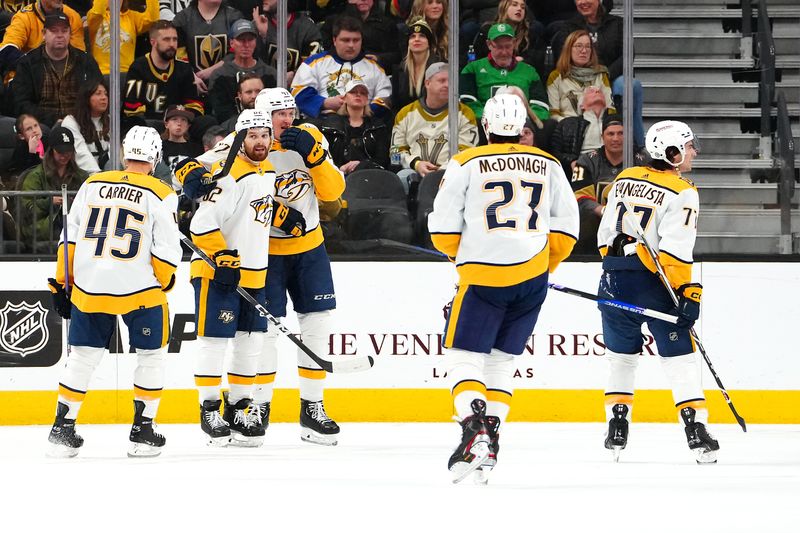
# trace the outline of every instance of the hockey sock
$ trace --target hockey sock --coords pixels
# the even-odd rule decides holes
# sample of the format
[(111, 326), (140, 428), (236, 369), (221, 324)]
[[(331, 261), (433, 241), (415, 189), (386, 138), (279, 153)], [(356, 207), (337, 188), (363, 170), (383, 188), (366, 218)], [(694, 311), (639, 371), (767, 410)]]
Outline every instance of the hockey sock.
[(254, 402), (260, 404), (272, 401), (274, 384), (277, 367), (277, 352), (278, 330), (275, 326), (270, 325), (264, 337), (263, 345), (258, 360), (257, 371), (253, 396)]
[(662, 367), (671, 385), (673, 392), (673, 398), (677, 409), (679, 423), (683, 423), (679, 413), (683, 407), (693, 407), (696, 412), (695, 421), (707, 425), (708, 421), (708, 412), (702, 386), (700, 360), (696, 353), (670, 357), (661, 357)]
[[(331, 330), (331, 311), (317, 312), (297, 315), (304, 344), (315, 353), (324, 358), (329, 358), (329, 337)], [(326, 373), (300, 349), (297, 349), (300, 398), (311, 402), (322, 401)]]
[(455, 411), (458, 417), (462, 419), (474, 415), (471, 406), (471, 402), (476, 399), (486, 400), (486, 389), (483, 372), (484, 354), (458, 349), (448, 349), (448, 368), (447, 373), (451, 387)]
[(69, 410), (65, 418), (75, 420), (77, 417), (94, 370), (101, 360), (106, 349), (101, 348), (82, 346), (72, 346), (70, 355), (67, 359), (66, 365), (62, 373), (62, 378), (59, 383), (58, 401), (68, 406)]
[(487, 416), (497, 416), (501, 423), (505, 422), (509, 412), (513, 389), (513, 372), (515, 367), (513, 356), (494, 348), (489, 356), (485, 358), (484, 366), (487, 406)]
[(237, 331), (233, 340), (233, 352), (229, 371), (227, 377), (230, 390), (229, 401), (232, 405), (244, 398), (251, 398), (256, 375), (258, 360), (263, 344), (264, 333), (260, 332), (247, 332)]
[(198, 390), (200, 403), (209, 400), (215, 401), (220, 399), (220, 388), (226, 347), (228, 342), (228, 338), (197, 336), (197, 350), (195, 368), (195, 383)]
[(143, 413), (144, 417), (153, 419), (156, 415), (163, 389), (165, 374), (166, 351), (164, 347), (159, 349), (151, 350), (137, 349), (137, 366), (134, 372), (134, 398), (143, 402), (145, 407)]
[(633, 400), (635, 377), (635, 372), (638, 364), (639, 354), (621, 354), (608, 350), (605, 356), (609, 362), (609, 376), (607, 386), (605, 392), (605, 408), (606, 420), (610, 420), (613, 418), (612, 409), (615, 404), (623, 404), (628, 406), (628, 413), (626, 418), (630, 421), (631, 417)]

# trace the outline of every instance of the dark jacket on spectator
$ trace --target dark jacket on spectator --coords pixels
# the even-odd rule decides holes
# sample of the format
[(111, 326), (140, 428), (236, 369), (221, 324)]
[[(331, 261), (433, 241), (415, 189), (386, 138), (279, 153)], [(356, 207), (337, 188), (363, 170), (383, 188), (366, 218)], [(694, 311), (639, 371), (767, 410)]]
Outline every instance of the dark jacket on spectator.
[[(461, 20), (469, 19), (473, 19), (481, 23), (493, 21), (497, 14), (498, 0), (460, 0), (460, 8)], [(447, 16), (446, 12), (443, 16)]]
[(38, 121), (52, 127), (56, 121), (72, 111), (77, 95), (78, 88), (92, 79), (100, 79), (102, 75), (96, 61), (89, 55), (69, 45), (68, 68), (69, 83), (60, 87), (58, 108), (62, 108), (62, 112), (43, 110), (40, 105), (42, 99), (45, 82), (45, 70), (49, 60), (44, 53), (45, 47), (41, 45), (21, 58), (17, 65), (16, 75), (11, 84), (15, 110), (16, 114), (27, 113), (37, 116)]
[(335, 114), (324, 115), (315, 122), (329, 142), (329, 151), (337, 167), (349, 161), (361, 161), (368, 160), (384, 168), (389, 168), (389, 148), (391, 132), (385, 122), (375, 117), (364, 117), (364, 122), (361, 128), (351, 128), (347, 116)]
[(551, 152), (561, 163), (567, 176), (572, 176), (571, 162), (576, 161), (581, 154), (585, 133), (590, 124), (581, 116), (566, 118), (559, 122), (552, 134), (550, 141)]
[(348, 3), (341, 15), (328, 16), (321, 28), (323, 47), (327, 50), (333, 50), (333, 40), (332, 31), (335, 19), (339, 16), (347, 15), (362, 21), (362, 51), (367, 54), (375, 55), (379, 64), (386, 73), (391, 73), (393, 65), (398, 64), (402, 57), (399, 43), (400, 39), (398, 25), (400, 21), (382, 13), (376, 1), (366, 20), (362, 20), (360, 14), (354, 5)]
[[(409, 87), (409, 78), (408, 74), (402, 65), (402, 62), (393, 68), (391, 80), (392, 82), (392, 99), (391, 101), (393, 110), (397, 111), (421, 97), (425, 92), (424, 82), (419, 94), (412, 93)], [(431, 54), (426, 63), (426, 67), (441, 60), (437, 55)]]
[(567, 36), (572, 32), (583, 29), (588, 31), (592, 37), (600, 64), (604, 65), (608, 68), (610, 82), (622, 75), (623, 65), (623, 19), (614, 15), (604, 14), (600, 20), (596, 32), (589, 27), (583, 18), (579, 16), (565, 23), (564, 29), (555, 36), (553, 44), (554, 57), (558, 58)]

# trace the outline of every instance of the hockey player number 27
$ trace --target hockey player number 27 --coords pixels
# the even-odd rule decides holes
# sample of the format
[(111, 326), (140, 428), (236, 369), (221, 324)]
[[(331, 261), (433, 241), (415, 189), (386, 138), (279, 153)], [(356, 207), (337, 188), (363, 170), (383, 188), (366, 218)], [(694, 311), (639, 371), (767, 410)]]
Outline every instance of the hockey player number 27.
[[(489, 230), (502, 228), (511, 229), (517, 229), (517, 222), (512, 218), (502, 221), (498, 221), (498, 211), (512, 201), (514, 197), (514, 184), (509, 181), (492, 181), (484, 184), (483, 189), (486, 191), (499, 188), (502, 193), (502, 198), (490, 204), (486, 210), (486, 216), (487, 226)], [(521, 180), (519, 183), (522, 188), (528, 190), (529, 194), (529, 200), (528, 205), (531, 210), (531, 214), (528, 220), (527, 229), (533, 231), (537, 230), (537, 226), (538, 214), (535, 208), (540, 204), (544, 184), (537, 182), (530, 182)]]
[(96, 239), (95, 257), (99, 257), (104, 254), (108, 233), (109, 223), (113, 214), (115, 214), (114, 237), (121, 240), (128, 238), (126, 251), (115, 247), (110, 248), (111, 257), (122, 260), (128, 260), (138, 255), (142, 235), (139, 229), (128, 227), (129, 223), (140, 224), (144, 221), (145, 215), (125, 208), (105, 207), (92, 207), (90, 211), (84, 238), (88, 240)]

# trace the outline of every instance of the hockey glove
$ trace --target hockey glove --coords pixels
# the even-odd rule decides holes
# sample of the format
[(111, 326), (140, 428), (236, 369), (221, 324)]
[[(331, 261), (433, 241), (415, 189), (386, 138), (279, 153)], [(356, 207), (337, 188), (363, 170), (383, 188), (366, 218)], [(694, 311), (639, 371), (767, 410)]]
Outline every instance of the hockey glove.
[(193, 199), (201, 198), (213, 190), (216, 186), (214, 178), (203, 165), (193, 158), (187, 158), (177, 164), (175, 171), (175, 176), (183, 187), (183, 194)]
[(689, 283), (680, 286), (677, 290), (678, 302), (677, 312), (678, 316), (677, 326), (683, 328), (691, 328), (699, 317), (702, 292), (702, 285), (698, 283)]
[(273, 214), (273, 220), (272, 225), (280, 229), (288, 235), (299, 237), (305, 235), (306, 231), (306, 221), (300, 211), (276, 202)]
[(237, 250), (230, 250), (226, 249), (217, 252), (212, 256), (216, 264), (215, 273), (213, 280), (214, 284), (221, 290), (226, 291), (234, 291), (238, 286), (240, 279), (240, 257)]
[(63, 319), (71, 319), (71, 303), (70, 298), (64, 287), (53, 278), (49, 278), (48, 282), (51, 293), (54, 308), (58, 315)]
[(321, 139), (317, 139), (310, 131), (301, 127), (292, 126), (286, 129), (282, 134), (280, 140), (281, 145), (284, 149), (296, 151), (302, 156), (308, 168), (312, 168), (321, 164), (326, 158), (328, 154), (321, 143)]

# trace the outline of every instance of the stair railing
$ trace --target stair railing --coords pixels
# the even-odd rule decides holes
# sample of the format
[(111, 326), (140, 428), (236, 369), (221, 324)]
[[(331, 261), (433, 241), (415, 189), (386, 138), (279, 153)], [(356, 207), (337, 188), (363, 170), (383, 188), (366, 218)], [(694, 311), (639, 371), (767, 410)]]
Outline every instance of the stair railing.
[(781, 90), (777, 96), (777, 121), (775, 161), (778, 168), (778, 203), (780, 208), (781, 234), (779, 242), (779, 254), (793, 254), (793, 238), (791, 224), (791, 216), (792, 200), (795, 190), (795, 149), (789, 114), (785, 96)]

